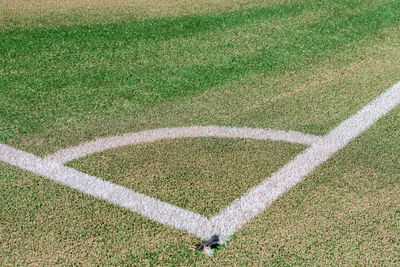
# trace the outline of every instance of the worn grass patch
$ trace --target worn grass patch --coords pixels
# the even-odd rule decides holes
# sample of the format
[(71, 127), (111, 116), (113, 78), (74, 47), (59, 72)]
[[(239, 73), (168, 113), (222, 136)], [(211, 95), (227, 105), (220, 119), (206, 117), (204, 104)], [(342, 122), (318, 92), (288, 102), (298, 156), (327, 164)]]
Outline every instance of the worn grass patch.
[(133, 190), (206, 216), (211, 216), (230, 204), (233, 200), (241, 196), (248, 190), (265, 179), (289, 161), (306, 146), (302, 145), (279, 142), (242, 139), (213, 138), (184, 138), (180, 139), (165, 140), (149, 143), (128, 146), (94, 154), (68, 163), (69, 166), (98, 177), (124, 186)]
[(0, 28), (7, 28), (52, 27), (62, 25), (70, 25), (112, 23), (130, 20), (142, 20), (154, 18), (183, 16), (202, 13), (230, 11), (242, 8), (249, 8), (253, 6), (269, 6), (275, 4), (284, 3), (288, 0), (271, 0), (267, 2), (260, 0), (201, 0), (197, 1), (181, 0), (137, 0), (133, 1), (125, 0), (115, 0), (111, 1), (103, 0), (65, 0), (61, 1), (55, 0), (17, 0), (9, 1), (5, 0), (0, 3)]

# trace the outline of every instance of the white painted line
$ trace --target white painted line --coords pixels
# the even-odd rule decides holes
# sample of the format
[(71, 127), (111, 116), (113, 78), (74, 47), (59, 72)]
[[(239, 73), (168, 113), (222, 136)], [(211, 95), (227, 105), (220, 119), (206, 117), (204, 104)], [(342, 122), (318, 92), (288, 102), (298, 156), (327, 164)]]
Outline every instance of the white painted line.
[(117, 205), (138, 213), (146, 217), (156, 221), (176, 228), (185, 230), (198, 236), (203, 239), (207, 239), (211, 226), (208, 219), (200, 215), (175, 206), (136, 192), (115, 184), (81, 172), (50, 160), (46, 160), (29, 153), (16, 149), (4, 144), (0, 144), (0, 160), (23, 169), (48, 178), (52, 180), (80, 191), (98, 198), (106, 200)]
[(292, 131), (287, 131), (255, 128), (241, 127), (205, 126), (192, 126), (190, 127), (165, 128), (125, 134), (124, 135), (98, 139), (93, 141), (87, 142), (77, 146), (63, 149), (45, 157), (46, 159), (53, 160), (60, 163), (64, 163), (96, 152), (100, 152), (109, 149), (127, 145), (151, 142), (164, 139), (181, 138), (187, 137), (191, 138), (198, 137), (210, 137), (233, 138), (246, 138), (260, 140), (264, 140), (268, 139), (285, 141), (309, 145), (320, 141), (321, 137)]
[[(219, 234), (223, 239), (227, 239), (236, 231), (252, 218), (261, 212), (282, 194), (294, 186), (318, 166), (327, 160), (335, 153), (400, 103), (400, 83), (397, 83), (357, 113), (342, 123), (323, 138), (294, 132), (244, 128), (209, 126), (199, 126), (176, 128), (168, 128), (129, 134), (117, 137), (105, 138), (83, 144), (79, 146), (60, 151), (43, 159), (32, 154), (18, 150), (7, 145), (0, 144), (0, 160), (43, 176), (93, 196), (104, 199), (154, 220), (192, 233), (205, 240), (214, 234)], [(203, 216), (155, 199), (132, 191), (123, 187), (80, 172), (60, 164), (63, 162), (107, 149), (130, 144), (145, 142), (150, 142), (166, 138), (193, 137), (213, 137), (226, 137), (282, 140), (310, 144), (311, 146), (282, 168), (234, 202), (220, 213), (209, 220)]]
[(343, 122), (318, 142), (313, 144), (297, 157), (260, 184), (249, 191), (243, 196), (236, 200), (219, 214), (210, 219), (214, 229), (210, 236), (213, 234), (218, 234), (227, 239), (252, 218), (256, 216), (281, 195), (301, 181), (306, 176), (312, 172), (315, 168), (330, 158), (335, 153), (364, 131), (384, 115), (395, 107), (400, 103), (400, 82), (382, 94), (351, 117)]

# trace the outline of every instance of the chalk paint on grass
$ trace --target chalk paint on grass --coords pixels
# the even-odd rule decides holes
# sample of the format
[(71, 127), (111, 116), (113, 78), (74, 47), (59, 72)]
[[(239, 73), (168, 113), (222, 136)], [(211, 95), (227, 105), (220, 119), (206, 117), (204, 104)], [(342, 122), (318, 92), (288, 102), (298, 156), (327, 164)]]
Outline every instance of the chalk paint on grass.
[(146, 143), (152, 142), (164, 139), (185, 138), (206, 137), (233, 138), (245, 138), (259, 140), (267, 140), (284, 141), (308, 145), (315, 143), (320, 141), (321, 137), (293, 131), (287, 131), (267, 129), (242, 127), (208, 126), (191, 126), (189, 127), (165, 128), (125, 134), (121, 136), (102, 138), (58, 151), (45, 157), (48, 159), (63, 163), (98, 152), (117, 147), (135, 144)]
[[(0, 160), (50, 179), (85, 193), (105, 200), (138, 213), (150, 219), (191, 233), (205, 240), (213, 235), (217, 235), (226, 240), (252, 218), (264, 210), (281, 195), (298, 183), (318, 166), (324, 162), (400, 103), (400, 81), (348, 119), (344, 121), (325, 136), (316, 136), (290, 131), (230, 127), (210, 126), (195, 126), (176, 128), (166, 128), (126, 134), (121, 136), (103, 138), (59, 151), (44, 158), (16, 149), (4, 144), (0, 144)], [(211, 218), (207, 218), (195, 213), (139, 193), (63, 165), (65, 162), (97, 152), (126, 145), (157, 141), (162, 139), (179, 138), (183, 137), (206, 137), (241, 138), (281, 140), (310, 145), (307, 149), (258, 185), (254, 187), (219, 213)]]

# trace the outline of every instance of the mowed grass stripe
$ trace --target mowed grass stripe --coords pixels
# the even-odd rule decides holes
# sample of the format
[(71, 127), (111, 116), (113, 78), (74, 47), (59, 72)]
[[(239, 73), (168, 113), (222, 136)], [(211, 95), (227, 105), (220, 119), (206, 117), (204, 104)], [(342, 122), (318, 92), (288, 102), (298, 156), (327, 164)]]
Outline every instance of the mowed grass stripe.
[(294, 71), (286, 72), (282, 75), (256, 74), (236, 81), (232, 81), (220, 87), (209, 89), (198, 95), (167, 102), (142, 110), (127, 102), (118, 103), (124, 109), (117, 113), (109, 111), (101, 114), (86, 114), (86, 123), (73, 119), (64, 123), (60, 121), (57, 128), (48, 129), (34, 136), (26, 136), (14, 141), (13, 145), (36, 154), (44, 156), (63, 148), (97, 138), (118, 135), (128, 132), (167, 127), (177, 127), (191, 125), (228, 125), (233, 126), (244, 125), (248, 126), (300, 131), (320, 135), (326, 134), (339, 123), (353, 114), (398, 80), (399, 67), (396, 63), (399, 59), (398, 47), (396, 41), (399, 37), (398, 28), (386, 29), (386, 34), (363, 46), (347, 49), (336, 57)]
[(132, 41), (135, 40), (154, 40), (159, 41), (182, 37), (186, 38), (207, 32), (228, 29), (249, 24), (259, 23), (267, 19), (273, 19), (296, 15), (311, 7), (317, 7), (315, 0), (308, 3), (292, 3), (275, 5), (270, 7), (255, 8), (246, 10), (241, 10), (219, 14), (205, 14), (197, 16), (169, 17), (144, 21), (119, 23), (102, 25), (86, 25), (69, 27), (61, 26), (31, 29), (21, 29), (3, 30), (6, 34), (11, 35), (22, 44), (26, 39), (33, 40), (43, 38), (50, 38), (54, 40), (62, 41), (66, 39), (74, 39), (79, 43), (83, 43), (88, 39), (94, 38), (112, 41), (116, 36), (120, 40)]
[(110, 2), (106, 0), (90, 0), (86, 1), (78, 0), (69, 0), (62, 2), (55, 0), (48, 0), (40, 2), (29, 0), (17, 0), (12, 2), (6, 2), (2, 5), (3, 11), (3, 15), (0, 19), (0, 28), (14, 29), (19, 28), (38, 28), (44, 25), (60, 26), (63, 25), (88, 25), (121, 22), (132, 20), (139, 21), (169, 17), (181, 17), (185, 15), (195, 15), (209, 13), (221, 13), (229, 11), (254, 7), (265, 7), (282, 4), (288, 1), (285, 0), (272, 0), (268, 1), (258, 0), (204, 0), (193, 2), (182, 1), (144, 0), (138, 0), (133, 2), (128, 0), (119, 0)]
[(93, 154), (83, 158), (67, 163), (67, 165), (84, 172), (126, 187), (140, 193), (144, 194), (209, 217), (217, 213), (254, 186), (258, 184), (293, 158), (307, 146), (278, 141), (222, 138), (179, 138), (181, 139), (163, 140), (151, 143), (132, 145)]
[[(213, 27), (204, 26), (201, 19), (192, 25), (193, 30), (185, 30), (188, 26), (183, 27), (181, 36), (174, 36), (174, 31), (169, 33), (172, 39), (165, 39), (169, 31), (163, 30), (148, 33), (152, 41), (139, 39), (145, 32), (134, 34), (126, 24), (117, 25), (114, 32), (112, 26), (90, 26), (43, 30), (39, 29), (3, 32), (4, 44), (1, 50), (5, 68), (1, 72), (0, 80), (4, 87), (0, 94), (4, 121), (0, 139), (5, 141), (20, 134), (26, 134), (43, 131), (44, 128), (52, 126), (54, 121), (82, 117), (81, 113), (106, 111), (111, 108), (117, 111), (122, 109), (114, 104), (125, 100), (138, 107), (146, 107), (167, 99), (174, 99), (197, 93), (253, 73), (291, 70), (334, 55), (334, 52), (348, 45), (354, 45), (364, 38), (375, 38), (376, 34), (386, 28), (397, 24), (400, 17), (399, 4), (396, 0), (389, 3), (372, 5), (371, 9), (363, 10), (354, 14), (346, 14), (347, 4), (328, 6), (343, 12), (342, 16), (328, 16), (311, 23), (304, 23), (292, 28), (280, 28), (270, 32), (268, 27), (258, 34), (266, 36), (265, 44), (259, 48), (248, 50), (227, 43), (219, 44), (218, 40), (213, 40), (215, 52), (194, 64), (189, 61), (183, 64), (174, 58), (168, 60), (168, 50), (162, 50), (164, 54), (156, 53), (160, 48), (172, 42), (170, 53), (183, 53), (178, 48), (183, 48), (189, 58), (209, 53), (208, 44), (202, 37), (203, 27), (218, 33)], [(269, 12), (248, 11), (234, 12), (227, 15), (216, 15), (215, 25), (226, 23), (235, 28), (249, 26), (253, 29), (262, 26), (263, 22), (273, 19), (278, 23), (286, 17), (270, 17), (272, 13), (282, 9), (283, 14), (298, 15), (301, 8), (289, 5), (286, 10), (280, 7)], [(184, 17), (172, 27), (190, 24), (192, 17)], [(185, 47), (174, 46), (177, 37), (187, 40)], [(161, 29), (166, 22), (158, 24), (152, 21), (147, 23)], [(252, 20), (252, 13), (255, 20), (247, 25), (244, 19)], [(200, 27), (198, 32), (202, 34), (194, 36), (196, 27)], [(27, 52), (22, 58), (21, 52)], [(29, 38), (24, 39), (25, 33)]]

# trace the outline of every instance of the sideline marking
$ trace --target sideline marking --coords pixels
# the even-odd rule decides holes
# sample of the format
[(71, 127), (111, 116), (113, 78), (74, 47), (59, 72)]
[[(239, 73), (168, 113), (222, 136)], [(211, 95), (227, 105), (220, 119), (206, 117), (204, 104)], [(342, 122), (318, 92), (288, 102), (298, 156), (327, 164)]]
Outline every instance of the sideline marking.
[(187, 127), (165, 128), (125, 134), (121, 136), (102, 138), (92, 141), (80, 144), (80, 145), (60, 150), (44, 158), (52, 160), (60, 163), (64, 163), (96, 152), (100, 152), (105, 150), (122, 146), (143, 143), (158, 141), (156, 140), (190, 137), (190, 138), (199, 137), (241, 138), (246, 138), (260, 140), (268, 140), (285, 141), (307, 145), (311, 145), (319, 141), (322, 137), (293, 131), (287, 131), (267, 129), (242, 127), (234, 127), (212, 126), (195, 126)]
[[(200, 215), (133, 191), (123, 187), (65, 166), (60, 163), (82, 156), (126, 144), (134, 134), (123, 135), (113, 140), (124, 140), (117, 144), (110, 144), (114, 137), (101, 139), (68, 149), (62, 150), (44, 159), (0, 143), (0, 160), (29, 171), (46, 177), (70, 187), (129, 209), (151, 219), (192, 233), (205, 240), (216, 233), (226, 240), (252, 218), (260, 213), (282, 194), (294, 186), (317, 167), (346, 145), (400, 103), (400, 81), (383, 93), (348, 119), (322, 137), (309, 136), (311, 146), (258, 185), (254, 187), (215, 216), (209, 219)], [(140, 132), (136, 133), (136, 137), (141, 136), (143, 143), (161, 139), (156, 133), (169, 133), (163, 134), (164, 138), (211, 136), (215, 135), (200, 135), (200, 133), (209, 134), (207, 127), (193, 126), (194, 127), (171, 128)], [(251, 128), (237, 128), (210, 126), (213, 134), (217, 134), (218, 137), (230, 137), (247, 138), (240, 135), (241, 130)], [(182, 135), (185, 131), (191, 133), (192, 129), (197, 135)], [(99, 143), (99, 150), (92, 146)], [(255, 132), (270, 130), (255, 129)], [(265, 139), (277, 140), (266, 136)], [(229, 136), (230, 130), (235, 133)], [(224, 134), (219, 134), (220, 129)], [(126, 141), (124, 137), (129, 136)], [(154, 134), (146, 137), (150, 133)]]

